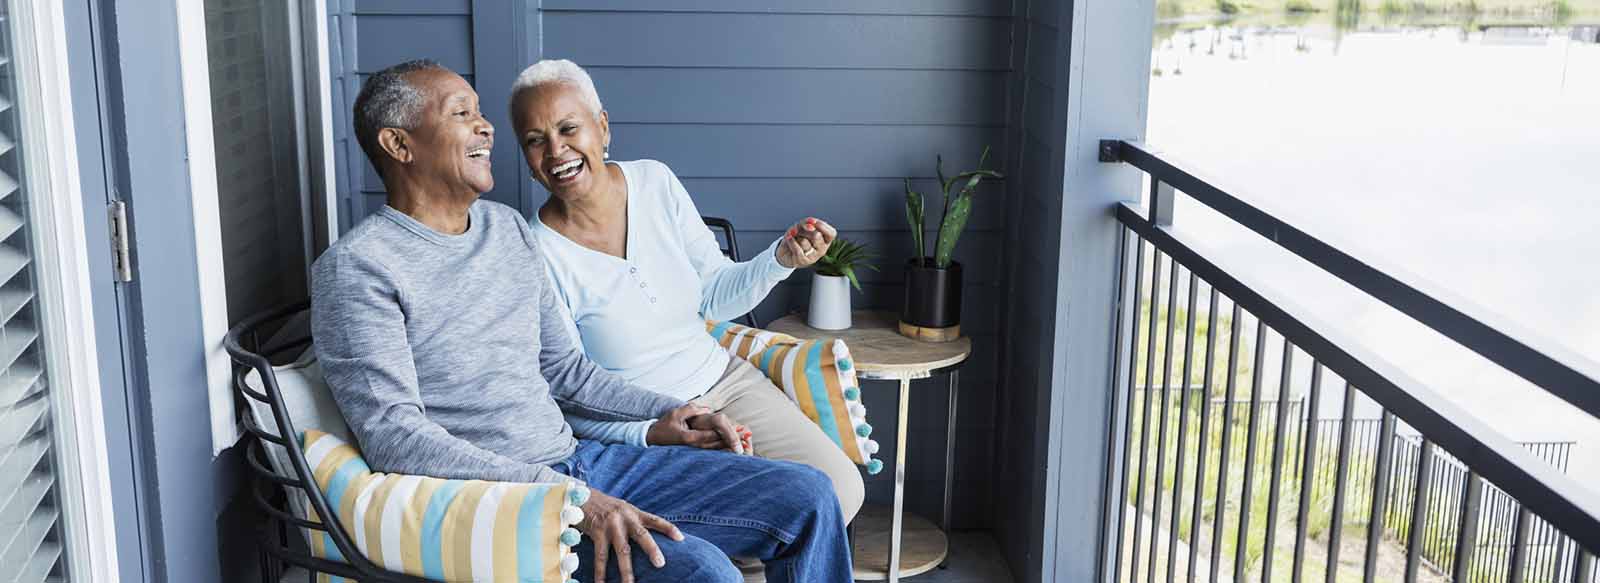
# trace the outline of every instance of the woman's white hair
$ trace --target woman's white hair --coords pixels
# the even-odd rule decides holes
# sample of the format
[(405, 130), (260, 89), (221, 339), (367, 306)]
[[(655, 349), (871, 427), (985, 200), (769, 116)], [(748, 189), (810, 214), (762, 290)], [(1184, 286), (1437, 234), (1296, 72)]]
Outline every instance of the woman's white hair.
[(536, 90), (548, 84), (567, 84), (577, 89), (582, 99), (591, 110), (592, 115), (598, 120), (603, 108), (596, 89), (590, 75), (581, 67), (568, 59), (546, 59), (535, 63), (524, 69), (515, 81), (511, 90), (511, 99), (513, 103), (523, 91)]

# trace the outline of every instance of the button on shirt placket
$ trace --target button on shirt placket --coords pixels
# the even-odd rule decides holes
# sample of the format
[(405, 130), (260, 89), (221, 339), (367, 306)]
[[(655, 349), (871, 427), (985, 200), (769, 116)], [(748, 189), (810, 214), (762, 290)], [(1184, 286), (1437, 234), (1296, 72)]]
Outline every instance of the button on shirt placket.
[[(635, 266), (630, 266), (629, 271), (631, 277), (639, 282), (639, 289), (644, 290), (647, 288), (647, 282), (643, 281), (642, 277), (638, 275), (638, 268)], [(648, 291), (643, 291), (641, 293), (648, 299), (651, 304), (657, 303), (657, 298)]]

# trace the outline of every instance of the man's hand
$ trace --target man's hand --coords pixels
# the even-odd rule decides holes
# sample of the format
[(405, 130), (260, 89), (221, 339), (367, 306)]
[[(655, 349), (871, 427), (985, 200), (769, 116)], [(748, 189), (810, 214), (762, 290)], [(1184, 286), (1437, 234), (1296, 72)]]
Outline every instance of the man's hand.
[(720, 438), (715, 432), (690, 428), (689, 419), (711, 413), (710, 409), (699, 405), (685, 404), (669, 412), (654, 422), (647, 431), (646, 443), (653, 446), (672, 445), (683, 445), (713, 449), (717, 448)]
[(629, 503), (592, 489), (590, 499), (581, 507), (585, 518), (575, 526), (590, 538), (594, 545), (595, 581), (604, 581), (611, 555), (615, 555), (622, 583), (634, 582), (631, 559), (631, 545), (636, 544), (647, 554), (652, 565), (659, 569), (665, 565), (665, 559), (649, 532), (653, 530), (664, 534), (675, 541), (683, 541), (683, 535), (673, 524), (655, 515), (640, 510)]
[(735, 423), (725, 415), (711, 412), (709, 408), (692, 404), (687, 404), (669, 412), (650, 426), (645, 441), (650, 445), (683, 445), (705, 449), (724, 449), (740, 453), (748, 453), (748, 430)]

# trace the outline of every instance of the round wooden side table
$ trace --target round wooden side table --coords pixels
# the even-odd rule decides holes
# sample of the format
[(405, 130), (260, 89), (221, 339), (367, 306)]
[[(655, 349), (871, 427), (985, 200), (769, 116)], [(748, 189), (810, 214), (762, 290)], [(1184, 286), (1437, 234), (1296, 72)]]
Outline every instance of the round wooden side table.
[[(854, 578), (858, 580), (887, 580), (891, 582), (925, 572), (943, 563), (948, 554), (948, 533), (950, 525), (959, 368), (971, 353), (971, 341), (968, 337), (939, 344), (901, 336), (897, 330), (897, 315), (888, 312), (856, 311), (852, 314), (853, 328), (827, 332), (807, 326), (803, 315), (790, 315), (770, 323), (765, 329), (805, 339), (842, 338), (849, 347), (859, 380), (899, 380), (894, 469), (894, 492), (892, 508), (864, 507), (853, 522), (858, 536), (853, 544)], [(906, 448), (911, 381), (948, 372), (948, 431), (946, 435), (942, 530), (924, 518), (904, 512), (904, 486), (906, 471)]]

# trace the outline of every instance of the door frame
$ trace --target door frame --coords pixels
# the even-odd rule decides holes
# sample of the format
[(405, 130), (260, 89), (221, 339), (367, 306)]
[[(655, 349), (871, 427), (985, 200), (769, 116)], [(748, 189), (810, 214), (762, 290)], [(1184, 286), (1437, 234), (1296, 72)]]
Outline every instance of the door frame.
[(234, 445), (240, 435), (234, 416), (235, 407), (230, 378), (231, 360), (222, 346), (228, 327), (228, 315), (212, 115), (209, 61), (204, 0), (176, 0), (176, 15), (178, 54), (185, 117), (184, 132), (188, 155), (188, 176), (195, 245), (194, 263), (198, 279), (202, 336), (205, 353), (205, 376), (210, 413), (210, 431), (213, 456)]

